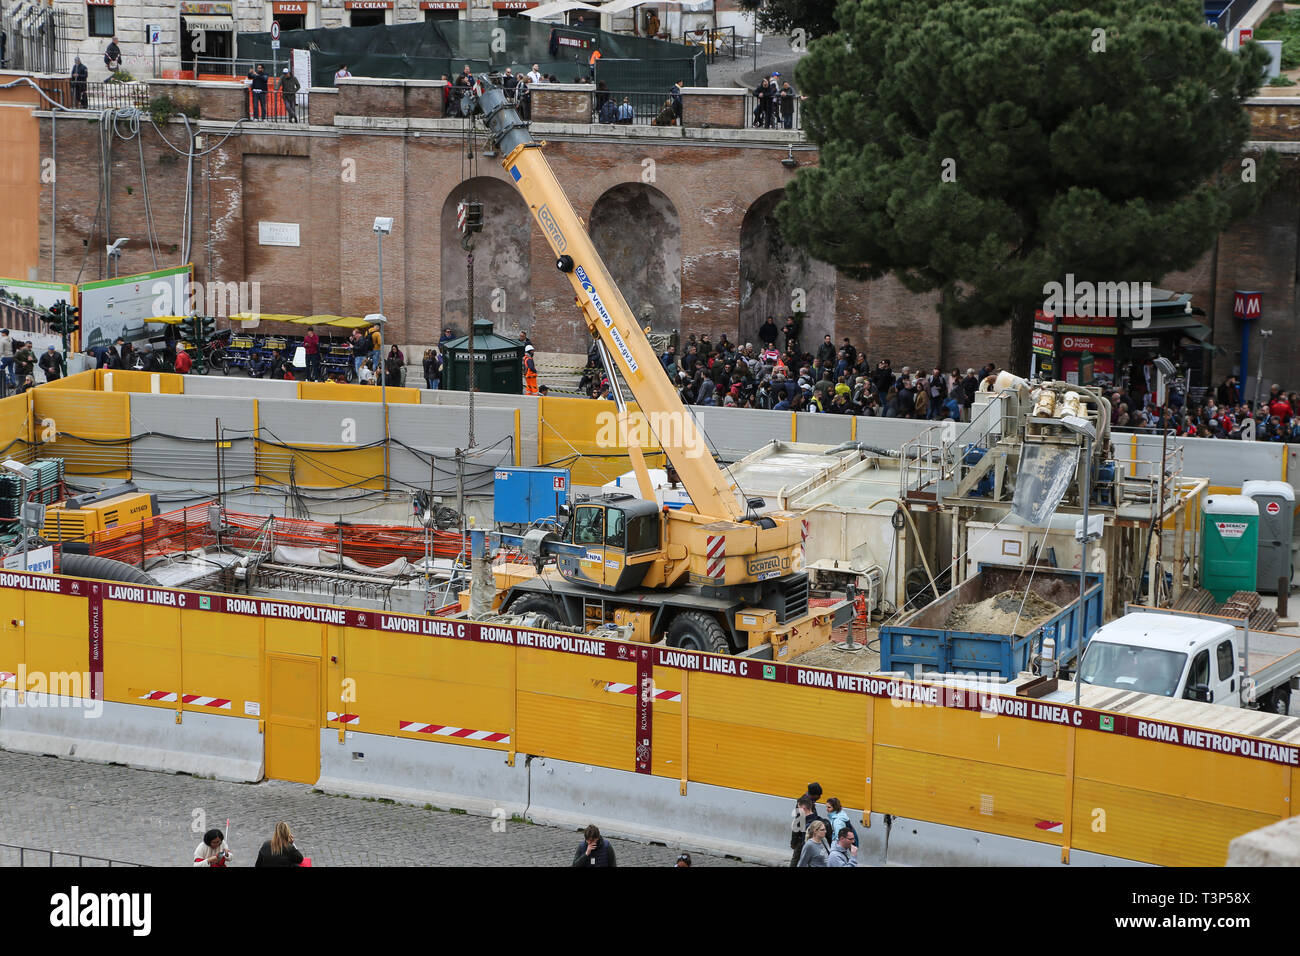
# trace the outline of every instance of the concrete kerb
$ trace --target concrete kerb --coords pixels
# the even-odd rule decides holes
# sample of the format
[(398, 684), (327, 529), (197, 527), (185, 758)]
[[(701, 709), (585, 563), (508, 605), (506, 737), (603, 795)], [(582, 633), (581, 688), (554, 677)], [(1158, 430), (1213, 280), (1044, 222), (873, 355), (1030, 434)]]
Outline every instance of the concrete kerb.
[(95, 763), (117, 763), (140, 769), (205, 776), (235, 782), (257, 782), (264, 778), (263, 736), (259, 733), (257, 720), (184, 711), (183, 722), (177, 725), (174, 709), (104, 702), (101, 716), (89, 718), (83, 700), (26, 692), (20, 705), (16, 690), (0, 690), (0, 749), (69, 758)]

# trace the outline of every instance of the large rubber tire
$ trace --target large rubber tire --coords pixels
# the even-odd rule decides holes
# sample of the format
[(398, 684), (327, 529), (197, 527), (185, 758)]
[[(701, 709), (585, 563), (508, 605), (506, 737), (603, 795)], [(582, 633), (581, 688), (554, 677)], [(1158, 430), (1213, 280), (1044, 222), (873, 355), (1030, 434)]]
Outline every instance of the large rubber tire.
[(694, 611), (686, 611), (676, 614), (669, 628), (667, 641), (670, 647), (729, 655), (733, 652), (725, 631), (715, 618), (705, 613)]
[(538, 594), (526, 594), (511, 604), (508, 613), (519, 615), (530, 613), (534, 614), (558, 625), (566, 625), (566, 619), (553, 599)]
[(1271, 713), (1285, 716), (1289, 715), (1290, 707), (1291, 691), (1289, 685), (1284, 684), (1271, 692), (1267, 698), (1264, 709)]

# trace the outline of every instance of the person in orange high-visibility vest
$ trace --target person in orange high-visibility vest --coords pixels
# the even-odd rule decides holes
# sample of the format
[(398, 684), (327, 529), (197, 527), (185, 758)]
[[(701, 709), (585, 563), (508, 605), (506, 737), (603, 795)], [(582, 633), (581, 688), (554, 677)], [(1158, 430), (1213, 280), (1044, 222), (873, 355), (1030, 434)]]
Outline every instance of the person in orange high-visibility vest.
[(538, 376), (534, 359), (534, 349), (532, 344), (525, 346), (524, 363), (524, 372), (525, 382), (524, 395), (538, 395)]

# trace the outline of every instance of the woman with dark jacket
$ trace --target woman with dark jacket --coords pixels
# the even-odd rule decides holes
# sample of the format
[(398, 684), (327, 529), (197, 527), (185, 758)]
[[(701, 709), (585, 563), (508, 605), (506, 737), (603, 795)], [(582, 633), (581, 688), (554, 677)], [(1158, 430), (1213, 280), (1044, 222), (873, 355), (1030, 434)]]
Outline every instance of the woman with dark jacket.
[(276, 825), (273, 837), (262, 844), (255, 863), (255, 867), (289, 867), (301, 865), (304, 858), (294, 845), (294, 838), (287, 823), (280, 821)]
[(385, 360), (385, 376), (388, 384), (400, 387), (403, 383), (403, 377), (405, 361), (404, 353), (394, 344)]

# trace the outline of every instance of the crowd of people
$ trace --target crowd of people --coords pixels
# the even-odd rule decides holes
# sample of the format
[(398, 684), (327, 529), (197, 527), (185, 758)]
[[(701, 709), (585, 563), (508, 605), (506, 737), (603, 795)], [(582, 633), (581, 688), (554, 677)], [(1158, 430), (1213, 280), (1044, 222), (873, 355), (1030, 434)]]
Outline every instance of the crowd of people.
[(37, 385), (35, 373), (38, 367), (44, 375), (44, 381), (55, 381), (64, 375), (63, 356), (53, 345), (48, 346), (37, 360), (32, 342), (15, 339), (8, 329), (0, 329), (0, 369), (3, 373), (5, 393), (22, 393)]
[(825, 800), (826, 816), (819, 815), (817, 805), (823, 793), (820, 783), (808, 783), (807, 791), (798, 798), (792, 817), (790, 844), (792, 854), (790, 866), (795, 867), (857, 867), (857, 834), (847, 812), (836, 797)]
[[(659, 357), (683, 404), (937, 420), (961, 420), (982, 381), (997, 370), (991, 362), (977, 369), (894, 369), (889, 358), (872, 362), (845, 337), (839, 346), (826, 334), (815, 353), (801, 349), (799, 322), (791, 316), (780, 329), (770, 317), (758, 331), (759, 343), (732, 344), (724, 332), (715, 343), (707, 334), (690, 334), (680, 351), (672, 345)], [(595, 351), (591, 352), (579, 387), (592, 398), (612, 398), (609, 384)]]
[(1177, 386), (1170, 388), (1164, 404), (1157, 404), (1152, 393), (1130, 386), (1110, 393), (1112, 427), (1164, 432), (1191, 437), (1300, 443), (1300, 393), (1284, 391), (1280, 385), (1272, 383), (1266, 396), (1261, 396), (1258, 401), (1245, 394), (1238, 379), (1232, 375), (1215, 388), (1209, 389), (1197, 400), (1192, 400)]

